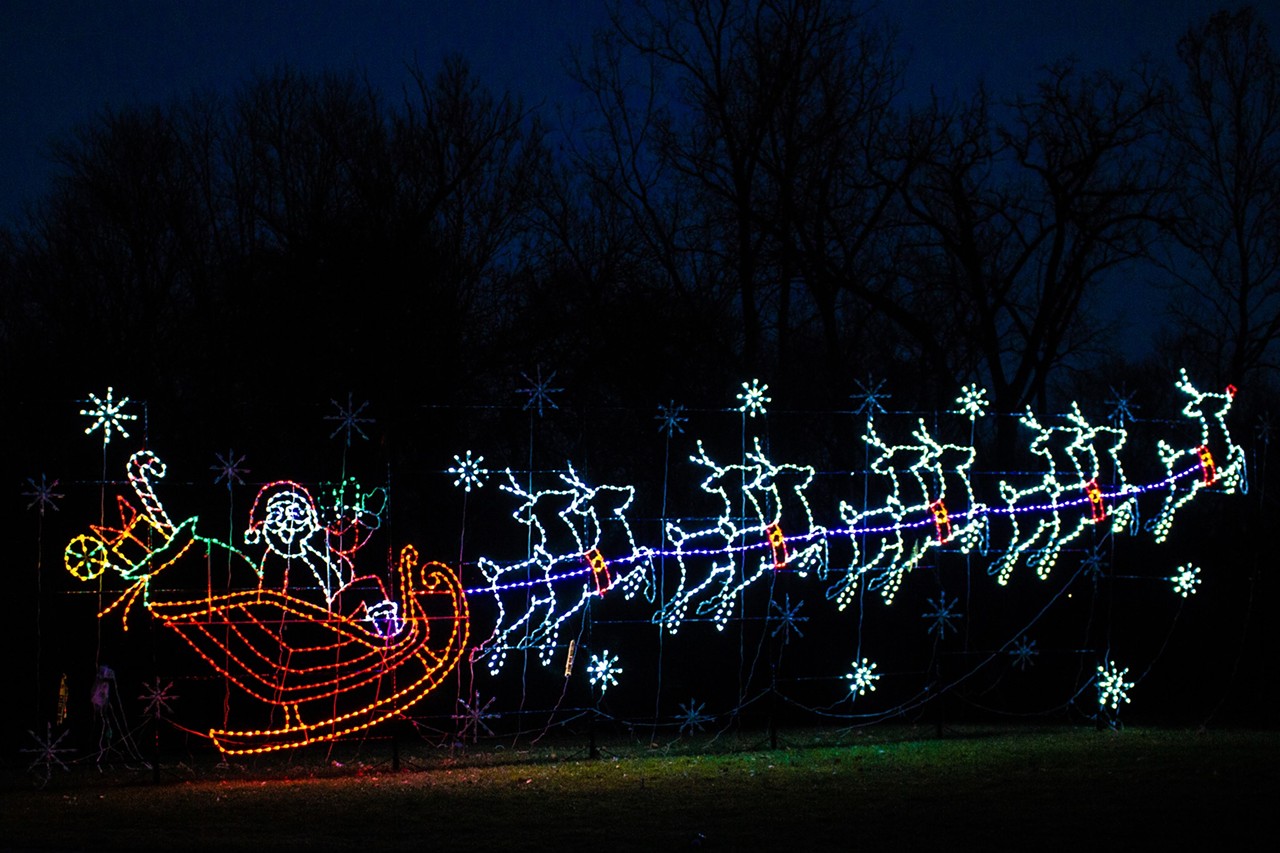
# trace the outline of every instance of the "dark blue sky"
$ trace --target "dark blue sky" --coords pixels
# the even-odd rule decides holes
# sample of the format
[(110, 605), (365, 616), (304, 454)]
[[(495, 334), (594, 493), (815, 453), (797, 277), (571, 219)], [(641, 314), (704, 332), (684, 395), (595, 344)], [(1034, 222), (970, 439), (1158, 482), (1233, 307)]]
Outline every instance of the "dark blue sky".
[[(108, 105), (161, 102), (203, 86), (227, 91), (254, 72), (286, 62), (304, 70), (363, 69), (374, 84), (395, 91), (406, 81), (405, 65), (415, 61), (430, 74), (447, 52), (459, 51), (492, 88), (513, 90), (529, 103), (573, 98), (560, 64), (569, 44), (585, 44), (592, 29), (607, 23), (603, 4), (597, 0), (489, 0), (485, 2), (285, 0), (6, 0), (0, 26), (0, 222), (12, 221), (47, 186), (48, 166), (42, 155), (45, 144)], [(1171, 63), (1176, 37), (1191, 23), (1217, 6), (1195, 0), (1062, 0), (1056, 3), (967, 0), (903, 0), (882, 5), (899, 24), (901, 46), (910, 53), (909, 82), (912, 92), (967, 90), (982, 76), (998, 96), (1027, 89), (1042, 64), (1074, 53), (1084, 64), (1124, 68), (1146, 50)], [(1280, 3), (1258, 4), (1274, 33), (1280, 28)]]

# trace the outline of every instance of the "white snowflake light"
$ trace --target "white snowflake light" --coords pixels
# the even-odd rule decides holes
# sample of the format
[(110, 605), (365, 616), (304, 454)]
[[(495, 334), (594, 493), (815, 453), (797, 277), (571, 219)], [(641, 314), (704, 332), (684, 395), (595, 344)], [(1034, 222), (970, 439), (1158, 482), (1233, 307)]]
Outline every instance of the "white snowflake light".
[(619, 659), (617, 655), (610, 656), (610, 652), (606, 649), (599, 655), (592, 655), (590, 663), (587, 669), (590, 683), (594, 686), (599, 684), (602, 695), (610, 685), (614, 686), (618, 684), (617, 677), (623, 670), (618, 664)]
[(956, 400), (961, 412), (966, 415), (972, 421), (984, 415), (989, 406), (989, 402), (987, 398), (987, 393), (985, 389), (974, 384), (962, 386), (961, 394)]
[(1167, 578), (1172, 582), (1175, 592), (1185, 598), (1197, 592), (1196, 588), (1200, 583), (1199, 573), (1200, 569), (1194, 565), (1189, 564), (1178, 567), (1175, 574)]
[(876, 665), (864, 657), (860, 663), (855, 664), (852, 671), (844, 677), (850, 682), (849, 689), (851, 696), (863, 696), (869, 691), (875, 692), (876, 688), (874, 682), (882, 677), (874, 672)]
[(1124, 677), (1129, 673), (1129, 668), (1119, 669), (1113, 661), (1104, 666), (1097, 666), (1097, 680), (1098, 702), (1099, 706), (1104, 709), (1108, 707), (1114, 711), (1118, 710), (1121, 704), (1131, 703), (1127, 691), (1134, 686), (1134, 682), (1125, 681)]
[(740, 403), (738, 410), (749, 417), (762, 416), (766, 414), (766, 405), (772, 402), (772, 398), (766, 395), (769, 386), (765, 384), (760, 384), (758, 379), (752, 379), (750, 383), (742, 382), (743, 391), (736, 396)]
[(123, 426), (122, 421), (139, 419), (137, 415), (124, 413), (123, 408), (130, 400), (126, 396), (117, 401), (113, 401), (113, 387), (109, 386), (104, 400), (91, 393), (88, 395), (95, 408), (79, 410), (81, 415), (95, 418), (94, 422), (84, 431), (87, 436), (97, 428), (102, 427), (104, 446), (110, 442), (113, 428), (125, 438), (131, 437)]
[(467, 449), (464, 457), (454, 456), (455, 466), (447, 469), (447, 473), (455, 475), (454, 486), (461, 486), (469, 493), (473, 487), (478, 488), (483, 486), (485, 477), (491, 472), (486, 469), (482, 468), (481, 464), (484, 460), (484, 456), (480, 455), (473, 458), (472, 451)]

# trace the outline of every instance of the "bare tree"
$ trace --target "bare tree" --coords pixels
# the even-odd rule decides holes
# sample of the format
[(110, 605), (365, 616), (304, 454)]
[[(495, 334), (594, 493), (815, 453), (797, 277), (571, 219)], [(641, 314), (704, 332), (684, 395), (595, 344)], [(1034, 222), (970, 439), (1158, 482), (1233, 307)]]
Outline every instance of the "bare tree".
[(1165, 112), (1165, 127), (1173, 146), (1177, 167), (1176, 218), (1169, 223), (1176, 249), (1164, 258), (1166, 269), (1177, 281), (1183, 295), (1173, 301), (1174, 312), (1190, 347), (1223, 374), (1223, 381), (1243, 382), (1254, 372), (1278, 368), (1275, 345), (1280, 336), (1280, 60), (1270, 44), (1267, 28), (1250, 6), (1235, 12), (1219, 12), (1185, 32), (1177, 48), (1187, 76), (1181, 98)]
[[(758, 370), (782, 361), (793, 336), (812, 317), (820, 347), (834, 356), (842, 332), (835, 307), (853, 256), (860, 255), (892, 191), (868, 166), (868, 158), (877, 165), (898, 80), (889, 37), (846, 3), (794, 0), (749, 3), (738, 0), (667, 0), (615, 9), (613, 30), (600, 36), (591, 59), (577, 63), (575, 74), (594, 100), (596, 122), (582, 168), (608, 189), (630, 218), (676, 292), (713, 292), (731, 298), (740, 323), (739, 354), (743, 366)], [(835, 243), (845, 251), (837, 263), (828, 252)]]
[(1087, 308), (1120, 265), (1146, 256), (1158, 211), (1160, 176), (1147, 147), (1156, 131), (1155, 112), (1167, 98), (1158, 80), (1140, 73), (1128, 79), (1105, 72), (1081, 76), (1069, 62), (1051, 67), (1034, 96), (1016, 100), (1005, 121), (997, 121), (983, 92), (956, 112), (937, 111), (935, 127), (939, 142), (927, 167), (917, 171), (905, 198), (919, 228), (918, 249), (933, 259), (919, 267), (933, 278), (922, 283), (945, 294), (972, 350), (953, 356), (961, 369), (977, 368), (999, 410), (1016, 413), (1028, 405), (1046, 406), (1052, 376), (1075, 354), (1095, 342), (1103, 321)]

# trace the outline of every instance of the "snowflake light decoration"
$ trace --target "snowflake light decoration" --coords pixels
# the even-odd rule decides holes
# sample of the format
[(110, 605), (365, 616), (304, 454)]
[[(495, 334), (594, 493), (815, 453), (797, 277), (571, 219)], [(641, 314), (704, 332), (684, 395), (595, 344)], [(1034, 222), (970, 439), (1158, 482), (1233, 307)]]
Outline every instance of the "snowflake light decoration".
[(1127, 691), (1134, 686), (1134, 682), (1125, 681), (1123, 677), (1128, 674), (1130, 668), (1119, 669), (1113, 661), (1104, 666), (1097, 666), (1097, 686), (1099, 707), (1104, 710), (1109, 707), (1113, 711), (1117, 711), (1121, 704), (1131, 703)]
[(245, 459), (245, 455), (235, 456), (233, 451), (229, 449), (225, 455), (219, 453), (215, 454), (217, 459), (217, 464), (210, 466), (210, 470), (218, 472), (213, 483), (217, 484), (225, 481), (228, 491), (234, 485), (244, 485), (243, 474), (249, 473), (249, 469), (242, 467)]
[(869, 691), (873, 692), (877, 689), (874, 683), (883, 676), (874, 672), (876, 664), (863, 657), (860, 663), (855, 664), (851, 672), (844, 677), (849, 681), (849, 690), (851, 697), (862, 696)]
[(705, 713), (705, 702), (696, 702), (692, 697), (687, 705), (682, 703), (679, 707), (681, 712), (678, 718), (680, 722), (679, 731), (681, 735), (703, 730), (704, 725), (708, 723), (713, 719), (711, 715)]
[(1014, 658), (1014, 665), (1023, 670), (1034, 664), (1034, 659), (1039, 653), (1034, 640), (1029, 640), (1025, 635), (1018, 640), (1018, 642), (1009, 653)]
[(46, 723), (46, 735), (42, 737), (29, 730), (29, 734), (37, 743), (38, 747), (21, 750), (28, 753), (35, 753), (36, 757), (29, 766), (28, 771), (33, 770), (38, 766), (43, 767), (44, 782), (49, 782), (52, 769), (55, 764), (65, 770), (70, 770), (60, 757), (60, 754), (73, 752), (73, 749), (59, 746), (70, 730), (64, 730), (55, 738), (52, 734), (52, 723)]
[(962, 386), (961, 394), (956, 400), (961, 412), (973, 421), (985, 414), (989, 406), (986, 390), (974, 384)]
[(454, 456), (455, 466), (447, 469), (447, 473), (455, 476), (454, 485), (463, 487), (467, 493), (474, 487), (478, 489), (484, 484), (485, 477), (492, 472), (481, 467), (484, 457), (480, 455), (473, 458), (472, 451), (467, 449), (464, 457)]
[(164, 718), (166, 714), (171, 713), (172, 709), (169, 703), (180, 697), (172, 693), (173, 685), (172, 681), (162, 686), (159, 677), (155, 677), (153, 683), (143, 683), (143, 692), (138, 698), (145, 701), (143, 715), (158, 721)]
[(868, 417), (878, 413), (885, 413), (886, 409), (882, 401), (890, 399), (891, 395), (882, 390), (884, 385), (884, 380), (877, 381), (873, 384), (869, 378), (865, 383), (861, 381), (856, 381), (860, 392), (850, 395), (850, 399), (858, 403), (855, 413), (864, 414)]
[(352, 393), (349, 392), (346, 407), (331, 398), (331, 402), (337, 410), (337, 414), (324, 416), (326, 420), (338, 421), (338, 425), (329, 437), (334, 438), (341, 432), (345, 432), (345, 443), (348, 448), (351, 444), (352, 431), (355, 432), (368, 441), (368, 436), (361, 427), (361, 423), (373, 423), (374, 419), (360, 416), (368, 405), (366, 401), (355, 407)]
[(1189, 564), (1179, 567), (1174, 574), (1167, 579), (1173, 583), (1174, 592), (1186, 598), (1196, 593), (1196, 588), (1201, 582), (1199, 577), (1200, 569), (1196, 566)]
[(530, 388), (518, 389), (519, 393), (525, 394), (529, 397), (522, 409), (529, 410), (535, 407), (540, 418), (545, 414), (544, 407), (555, 409), (559, 408), (552, 398), (552, 395), (563, 391), (563, 387), (551, 387), (550, 383), (555, 377), (556, 373), (554, 370), (544, 381), (540, 365), (536, 371), (536, 379), (532, 379), (522, 372), (523, 379), (530, 383)]
[(753, 418), (758, 415), (762, 416), (766, 415), (766, 405), (772, 402), (772, 398), (766, 395), (769, 385), (761, 384), (758, 379), (752, 379), (750, 383), (742, 382), (742, 391), (735, 397), (741, 402), (737, 410)]
[(59, 509), (55, 501), (64, 498), (63, 494), (54, 491), (60, 482), (55, 478), (51, 483), (47, 482), (45, 473), (41, 473), (39, 485), (29, 476), (27, 480), (30, 490), (22, 493), (23, 496), (33, 498), (28, 504), (27, 509), (39, 506), (39, 515), (44, 516), (46, 508), (56, 511)]
[(658, 430), (663, 433), (670, 439), (676, 432), (684, 433), (683, 424), (688, 420), (683, 415), (684, 407), (676, 404), (672, 400), (665, 406), (658, 406), (660, 413), (654, 418), (662, 422)]
[(799, 622), (807, 622), (809, 617), (798, 615), (800, 609), (803, 605), (803, 600), (799, 601), (793, 607), (790, 603), (789, 592), (785, 597), (785, 605), (779, 605), (776, 601), (770, 600), (770, 611), (777, 611), (777, 616), (770, 615), (768, 619), (777, 621), (777, 625), (772, 632), (772, 636), (776, 637), (779, 633), (783, 634), (783, 644), (789, 643), (790, 633), (793, 631), (802, 637), (804, 636), (798, 625)]
[(469, 735), (473, 743), (478, 737), (481, 729), (489, 736), (493, 736), (494, 732), (484, 721), (488, 719), (495, 719), (500, 717), (500, 713), (488, 711), (496, 700), (496, 696), (481, 704), (478, 690), (474, 692), (472, 701), (459, 699), (458, 703), (461, 708), (461, 712), (452, 716), (455, 720), (463, 722), (459, 734), (465, 740)]
[(1103, 577), (1107, 564), (1106, 558), (1098, 547), (1094, 546), (1087, 551), (1081, 562), (1081, 569), (1085, 576), (1092, 580), (1095, 584)]
[(1112, 396), (1106, 402), (1112, 409), (1110, 419), (1122, 428), (1126, 422), (1131, 423), (1135, 420), (1134, 412), (1138, 407), (1133, 402), (1134, 392), (1117, 391), (1113, 386), (1110, 391)]
[(1264, 413), (1258, 416), (1256, 424), (1255, 433), (1258, 439), (1264, 446), (1264, 448), (1269, 446), (1269, 442), (1273, 429), (1269, 413)]
[(958, 598), (948, 602), (944, 591), (942, 591), (936, 600), (928, 598), (928, 602), (934, 610), (922, 614), (922, 618), (931, 620), (928, 633), (937, 633), (939, 639), (945, 639), (947, 630), (957, 630), (953, 620), (961, 618), (963, 614), (956, 612), (955, 608), (958, 604)]
[(123, 412), (123, 408), (130, 400), (126, 396), (117, 401), (113, 400), (113, 387), (109, 385), (104, 401), (91, 392), (89, 396), (94, 408), (79, 410), (81, 415), (95, 418), (94, 422), (84, 430), (85, 436), (102, 427), (104, 446), (110, 443), (113, 429), (119, 431), (122, 437), (129, 438), (129, 433), (124, 429), (122, 421), (139, 419), (137, 415)]
[(617, 655), (610, 656), (609, 652), (606, 648), (600, 655), (592, 655), (590, 663), (587, 669), (590, 683), (594, 686), (598, 684), (602, 694), (606, 692), (608, 687), (618, 685), (617, 675), (621, 674), (623, 670), (618, 664), (619, 659)]

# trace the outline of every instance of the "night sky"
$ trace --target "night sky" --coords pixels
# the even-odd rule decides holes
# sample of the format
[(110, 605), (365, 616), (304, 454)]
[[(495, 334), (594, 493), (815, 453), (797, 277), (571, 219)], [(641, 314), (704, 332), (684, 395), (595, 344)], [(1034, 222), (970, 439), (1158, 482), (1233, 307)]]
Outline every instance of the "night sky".
[[(26, 203), (44, 193), (50, 173), (44, 146), (105, 107), (163, 102), (201, 88), (227, 93), (254, 73), (286, 63), (304, 71), (356, 69), (393, 98), (407, 79), (405, 68), (415, 62), (430, 75), (446, 53), (459, 52), (492, 88), (520, 94), (528, 105), (545, 104), (548, 119), (555, 104), (572, 105), (575, 93), (561, 67), (568, 49), (588, 44), (592, 30), (608, 23), (604, 4), (593, 0), (492, 0), (483, 3), (314, 0), (223, 0), (118, 0), (109, 3), (84, 0), (8, 0), (0, 33), (0, 222), (15, 222)], [(908, 98), (924, 97), (932, 86), (941, 94), (970, 91), (979, 78), (999, 97), (1028, 90), (1042, 64), (1072, 55), (1086, 67), (1125, 68), (1145, 51), (1162, 62), (1173, 62), (1176, 37), (1215, 7), (1196, 0), (1076, 0), (1072, 2), (987, 2), (983, 0), (913, 0), (883, 5), (900, 29), (900, 46), (908, 56)], [(1280, 28), (1280, 4), (1258, 4), (1273, 32)]]

